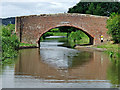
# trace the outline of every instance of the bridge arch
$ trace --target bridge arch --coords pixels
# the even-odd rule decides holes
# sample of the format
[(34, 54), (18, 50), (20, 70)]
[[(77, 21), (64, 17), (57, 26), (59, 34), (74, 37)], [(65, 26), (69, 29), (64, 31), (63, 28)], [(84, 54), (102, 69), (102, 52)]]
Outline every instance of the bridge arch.
[(92, 34), (88, 32), (86, 31), (88, 30), (83, 29), (85, 28), (74, 26), (76, 25), (70, 25), (66, 24), (68, 25), (59, 25), (58, 27), (58, 25), (51, 27), (43, 32), (43, 33), (39, 35), (37, 41), (35, 41), (39, 44), (37, 45), (40, 46), (39, 43), (40, 45), (40, 37), (44, 34), (52, 29), (62, 27), (67, 27), (65, 26), (69, 27), (72, 27), (82, 31), (83, 32), (89, 37), (89, 44), (92, 45), (94, 44), (94, 38)]

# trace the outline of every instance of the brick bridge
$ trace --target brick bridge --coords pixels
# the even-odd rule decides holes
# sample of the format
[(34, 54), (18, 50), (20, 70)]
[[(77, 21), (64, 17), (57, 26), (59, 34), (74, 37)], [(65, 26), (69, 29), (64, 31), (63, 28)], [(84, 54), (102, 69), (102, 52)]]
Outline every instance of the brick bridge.
[(104, 41), (104, 42), (108, 40), (109, 38), (109, 36), (107, 34), (106, 22), (108, 18), (109, 17), (99, 16), (85, 14), (81, 14), (71, 13), (73, 14), (67, 13), (63, 13), (65, 14), (46, 14), (36, 15), (26, 16), (16, 17), (15, 22), (16, 26), (15, 27), (16, 33), (20, 40), (20, 42), (26, 43), (35, 44), (39, 45), (40, 39), (40, 38), (42, 35), (43, 34), (53, 28), (54, 28), (62, 26), (68, 26), (77, 28), (81, 30), (87, 34), (90, 39), (90, 43), (94, 45), (99, 44), (101, 43), (100, 36), (103, 35)]

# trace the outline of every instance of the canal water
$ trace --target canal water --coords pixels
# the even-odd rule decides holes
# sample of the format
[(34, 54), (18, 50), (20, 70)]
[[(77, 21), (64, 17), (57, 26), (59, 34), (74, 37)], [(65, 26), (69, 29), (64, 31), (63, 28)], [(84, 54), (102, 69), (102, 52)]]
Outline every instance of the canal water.
[(112, 68), (112, 64), (108, 57), (105, 53), (97, 51), (91, 50), (93, 51), (88, 51), (80, 49), (80, 50), (75, 49), (62, 46), (67, 42), (64, 37), (48, 37), (42, 42), (40, 42), (40, 49), (36, 48), (32, 49), (23, 49), (19, 50), (19, 54), (17, 58), (15, 58), (15, 63), (8, 65), (4, 65), (2, 68), (2, 73), (0, 73), (2, 76), (2, 87), (5, 88), (111, 88), (115, 86), (111, 83), (113, 82), (110, 75), (114, 70), (110, 68)]

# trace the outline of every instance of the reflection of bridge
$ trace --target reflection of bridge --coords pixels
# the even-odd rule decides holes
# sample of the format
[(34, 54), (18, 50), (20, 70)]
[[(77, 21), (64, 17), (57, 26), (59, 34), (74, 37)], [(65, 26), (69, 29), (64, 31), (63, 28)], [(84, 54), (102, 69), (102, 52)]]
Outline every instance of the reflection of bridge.
[[(108, 57), (107, 57), (100, 52), (90, 51), (92, 52), (86, 52), (90, 55), (86, 58), (83, 54), (83, 58), (77, 57), (79, 61), (79, 62), (75, 64), (78, 64), (72, 67), (73, 68), (58, 69), (53, 66), (50, 65), (44, 62), (42, 58), (43, 54), (42, 56), (40, 56), (39, 49), (30, 49), (26, 50), (22, 50), (19, 55), (17, 64), (15, 66), (15, 74), (18, 75), (23, 75), (38, 76), (38, 78), (44, 79), (48, 79), (65, 80), (70, 80), (74, 79), (81, 80), (106, 80), (106, 72), (108, 68), (109, 62)], [(81, 61), (85, 61), (84, 63), (80, 64)], [(85, 53), (84, 51), (83, 53)]]
[(53, 28), (63, 26), (69, 26), (74, 27), (80, 29), (87, 34), (90, 39), (90, 43), (96, 45), (94, 44), (99, 44), (101, 43), (100, 39), (100, 35), (103, 35), (104, 39), (105, 42), (108, 38), (106, 26), (106, 22), (108, 18), (109, 17), (99, 16), (83, 14), (70, 14), (66, 13), (64, 14), (46, 14), (36, 15), (26, 16), (16, 17), (16, 32), (21, 42), (24, 42), (34, 44), (39, 43), (40, 38), (42, 35), (43, 34)]

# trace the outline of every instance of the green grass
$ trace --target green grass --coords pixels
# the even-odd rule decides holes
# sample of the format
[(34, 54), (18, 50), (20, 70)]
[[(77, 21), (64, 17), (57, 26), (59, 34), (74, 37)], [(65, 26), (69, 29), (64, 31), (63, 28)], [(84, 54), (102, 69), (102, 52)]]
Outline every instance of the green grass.
[(98, 44), (97, 48), (101, 48), (112, 49), (116, 49), (117, 51), (118, 47), (118, 44), (113, 44), (107, 43), (109, 44), (99, 45)]
[(120, 57), (120, 52), (117, 51), (120, 49), (120, 48), (118, 44), (113, 44), (109, 43), (101, 45), (94, 46), (98, 48), (103, 48), (107, 50), (105, 52), (109, 54), (111, 58), (112, 57), (116, 58)]
[(26, 46), (36, 46), (36, 44), (32, 44), (24, 43), (20, 43), (19, 47)]
[(99, 45), (98, 44), (97, 48), (104, 48), (108, 50), (106, 51), (117, 52), (118, 52), (118, 49), (120, 49), (120, 47), (118, 47), (118, 44), (113, 44), (107, 43), (109, 44)]

